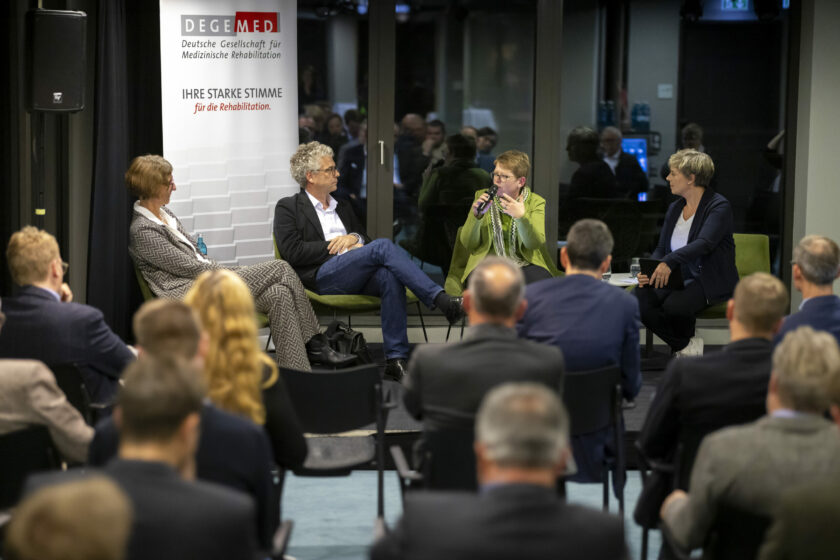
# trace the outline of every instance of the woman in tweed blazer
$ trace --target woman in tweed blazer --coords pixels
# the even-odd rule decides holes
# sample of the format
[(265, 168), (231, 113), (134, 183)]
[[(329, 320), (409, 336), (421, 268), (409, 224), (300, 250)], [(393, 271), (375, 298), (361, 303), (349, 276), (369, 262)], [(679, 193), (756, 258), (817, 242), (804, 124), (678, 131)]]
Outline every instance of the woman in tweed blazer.
[(353, 361), (353, 357), (337, 353), (330, 349), (324, 337), (319, 331), (319, 324), (297, 275), (287, 262), (280, 260), (269, 261), (250, 266), (222, 266), (199, 252), (194, 238), (187, 233), (176, 216), (165, 207), (175, 189), (171, 164), (161, 156), (145, 155), (134, 159), (125, 175), (126, 183), (131, 193), (138, 196), (130, 229), (129, 251), (133, 260), (154, 293), (158, 296), (182, 299), (198, 276), (204, 271), (224, 268), (234, 271), (243, 279), (253, 295), (257, 311), (266, 313), (270, 318), (271, 335), (275, 345), (278, 366), (301, 370), (311, 370), (309, 357), (335, 365)]

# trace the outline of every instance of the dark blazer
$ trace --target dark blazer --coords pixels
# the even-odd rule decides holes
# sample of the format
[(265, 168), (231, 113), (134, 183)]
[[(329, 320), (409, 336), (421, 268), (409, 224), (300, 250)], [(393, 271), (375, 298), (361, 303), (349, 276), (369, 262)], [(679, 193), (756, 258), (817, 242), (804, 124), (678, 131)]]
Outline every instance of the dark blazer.
[(481, 560), (546, 560), (550, 559), (581, 560), (602, 559), (619, 560), (629, 558), (622, 523), (617, 517), (583, 507), (566, 504), (549, 488), (524, 484), (505, 484), (490, 488), (478, 494), (454, 493), (414, 492), (406, 495), (403, 517), (391, 533), (373, 545), (370, 555), (371, 560), (414, 559)]
[(777, 345), (787, 333), (796, 329), (801, 326), (806, 325), (818, 330), (826, 331), (832, 334), (840, 345), (840, 298), (836, 295), (826, 295), (812, 298), (804, 302), (800, 310), (785, 318), (781, 328), (774, 339)]
[[(639, 332), (640, 317), (637, 299), (623, 290), (586, 275), (577, 274), (533, 283), (526, 288), (527, 310), (517, 327), (520, 337), (555, 346), (561, 350), (568, 371), (585, 371), (614, 364), (620, 366), (622, 390), (625, 398), (633, 400), (641, 388)], [(611, 440), (612, 430), (603, 430), (599, 432), (572, 437), (572, 447), (579, 472), (570, 478), (576, 481), (597, 481), (601, 479), (604, 456)]]
[(343, 152), (339, 169), (340, 175), (338, 181), (338, 188), (333, 195), (337, 199), (343, 198), (348, 200), (351, 195), (359, 197), (361, 193), (362, 182), (366, 163), (365, 147), (361, 144), (347, 147)]
[(739, 278), (735, 262), (735, 248), (733, 236), (733, 216), (731, 206), (727, 199), (707, 188), (702, 197), (690, 229), (687, 245), (676, 251), (670, 249), (671, 238), (677, 221), (686, 204), (686, 200), (680, 197), (670, 205), (666, 213), (658, 244), (651, 258), (664, 260), (672, 270), (678, 266), (683, 266), (685, 270), (692, 264), (696, 265), (700, 276), (696, 280), (700, 282), (708, 305), (731, 297)]
[(637, 158), (631, 154), (621, 151), (619, 157), (615, 170), (615, 174), (620, 194), (635, 200), (638, 193), (647, 191), (648, 187), (648, 179)]
[(579, 168), (573, 173), (568, 194), (568, 199), (585, 198), (602, 198), (606, 199), (618, 197), (617, 180), (609, 166), (601, 158), (580, 164)]
[(517, 339), (515, 330), (499, 325), (483, 324), (471, 327), (462, 341), (449, 344), (429, 344), (416, 347), (409, 363), (405, 386), (404, 403), (410, 414), (424, 423), (424, 431), (472, 427), (475, 414), (485, 394), (495, 386), (508, 382), (540, 382), (562, 394), (564, 366), (562, 354), (556, 348), (529, 341)]
[[(271, 539), (280, 519), (271, 473), (273, 464), (270, 445), (264, 431), (250, 421), (220, 410), (207, 403), (202, 409), (200, 438), (196, 456), (196, 475), (199, 480), (213, 482), (249, 495), (253, 500), (256, 507), (255, 528), (261, 546), (268, 548), (271, 544)], [(112, 419), (108, 418), (98, 424), (89, 452), (89, 463), (95, 466), (104, 466), (118, 454), (119, 434)]]
[(254, 532), (255, 505), (248, 496), (214, 484), (198, 481), (190, 482), (182, 480), (173, 468), (163, 463), (115, 459), (103, 470), (129, 495), (134, 511), (132, 530), (128, 545), (127, 560), (181, 560), (189, 558), (228, 560), (253, 560), (256, 556), (256, 542)]
[(772, 344), (768, 339), (750, 338), (731, 343), (718, 352), (706, 354), (701, 357), (671, 360), (659, 385), (639, 436), (639, 443), (645, 456), (651, 459), (669, 462), (673, 460), (677, 446), (681, 441), (684, 447), (678, 486), (687, 490), (689, 477), (696, 453), (704, 436), (725, 427), (754, 421), (765, 415), (765, 403), (771, 368)]
[(0, 336), (0, 358), (35, 359), (50, 365), (69, 363), (77, 364), (93, 401), (100, 403), (112, 400), (118, 388), (118, 380), (125, 366), (134, 359), (134, 355), (118, 336), (108, 327), (100, 310), (84, 304), (61, 302), (46, 290), (31, 285), (20, 288), (18, 296), (3, 299), (3, 311), (8, 318)]
[[(305, 191), (302, 190), (295, 195), (279, 199), (276, 205), (273, 229), (275, 241), (282, 256), (295, 270), (306, 288), (317, 292), (316, 274), (321, 265), (332, 257), (327, 250), (328, 244), (316, 212)], [(338, 199), (336, 211), (348, 233), (359, 233), (366, 243), (370, 241), (363, 226), (347, 201)]]

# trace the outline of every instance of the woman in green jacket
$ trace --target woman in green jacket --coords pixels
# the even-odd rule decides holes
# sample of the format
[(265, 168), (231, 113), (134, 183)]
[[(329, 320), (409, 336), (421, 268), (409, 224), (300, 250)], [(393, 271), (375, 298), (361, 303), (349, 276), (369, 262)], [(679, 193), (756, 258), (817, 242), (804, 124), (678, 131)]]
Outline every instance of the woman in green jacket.
[(497, 255), (512, 259), (521, 267), (527, 284), (552, 277), (555, 266), (550, 262), (545, 246), (545, 200), (534, 192), (525, 184), (531, 164), (528, 155), (517, 150), (509, 150), (499, 155), (495, 161), (495, 169), (492, 175), (497, 191), (491, 202), (489, 193), (485, 190), (478, 191), (467, 219), (461, 230), (460, 241), (470, 253), (461, 281), (466, 286), (467, 277), (482, 259), (489, 255)]

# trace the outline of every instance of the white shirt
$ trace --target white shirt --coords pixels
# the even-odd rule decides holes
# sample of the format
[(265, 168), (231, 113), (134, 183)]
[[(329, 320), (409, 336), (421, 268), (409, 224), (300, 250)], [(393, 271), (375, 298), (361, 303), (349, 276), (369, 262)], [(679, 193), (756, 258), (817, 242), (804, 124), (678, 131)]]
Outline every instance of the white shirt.
[(622, 152), (619, 149), (613, 156), (605, 155), (603, 157), (603, 161), (607, 163), (610, 167), (614, 175), (616, 172), (616, 168), (619, 161), (619, 158)]
[[(307, 191), (305, 191), (315, 210), (323, 232), (325, 240), (329, 242), (334, 238), (348, 234), (347, 230), (336, 211), (337, 205), (337, 201), (328, 194), (329, 206), (325, 209), (323, 204)], [(354, 233), (359, 240), (359, 243), (364, 244), (360, 235)], [(343, 254), (346, 250), (338, 254)]]
[(671, 239), (671, 251), (675, 251), (685, 246), (687, 242), (690, 230), (693, 220), (696, 215), (696, 212), (687, 220), (683, 218), (683, 214), (681, 211), (674, 228)]
[(141, 205), (139, 201), (134, 202), (134, 210), (155, 223), (166, 227), (170, 229), (180, 241), (190, 247), (197, 259), (202, 262), (211, 263), (209, 259), (200, 253), (192, 242), (182, 234), (178, 228), (176, 219), (162, 209), (160, 214), (164, 217), (162, 221), (150, 211)]

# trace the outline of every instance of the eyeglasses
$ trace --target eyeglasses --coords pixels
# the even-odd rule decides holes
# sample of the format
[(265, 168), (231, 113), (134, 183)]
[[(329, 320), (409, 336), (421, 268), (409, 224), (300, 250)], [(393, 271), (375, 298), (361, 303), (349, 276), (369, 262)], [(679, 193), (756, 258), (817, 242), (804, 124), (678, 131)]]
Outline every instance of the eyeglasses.
[(494, 180), (498, 179), (502, 182), (507, 182), (514, 178), (513, 176), (501, 174), (494, 172), (490, 175)]
[(314, 172), (321, 172), (326, 173), (330, 175), (334, 175), (338, 172), (336, 166), (331, 166), (331, 167), (324, 169), (319, 169)]
[(62, 267), (63, 276), (67, 274), (69, 269), (69, 264), (66, 262), (62, 261), (61, 263)]

